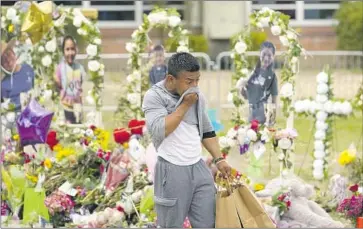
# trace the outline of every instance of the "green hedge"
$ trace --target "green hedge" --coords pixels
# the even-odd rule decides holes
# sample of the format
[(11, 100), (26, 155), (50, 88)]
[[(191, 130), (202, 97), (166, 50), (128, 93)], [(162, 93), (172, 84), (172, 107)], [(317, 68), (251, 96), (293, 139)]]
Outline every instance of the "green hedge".
[(342, 50), (352, 50), (361, 51), (363, 48), (363, 2), (361, 1), (349, 2), (351, 1), (345, 1), (341, 3), (340, 8), (336, 11), (335, 16), (339, 23), (336, 27), (336, 32), (338, 40), (338, 48)]
[[(208, 45), (208, 39), (203, 35), (196, 35), (192, 34), (190, 35), (189, 36), (189, 48), (191, 52), (202, 52), (207, 53), (209, 48)], [(175, 52), (177, 48), (178, 44), (173, 38), (169, 38), (166, 42), (166, 47), (169, 52)]]

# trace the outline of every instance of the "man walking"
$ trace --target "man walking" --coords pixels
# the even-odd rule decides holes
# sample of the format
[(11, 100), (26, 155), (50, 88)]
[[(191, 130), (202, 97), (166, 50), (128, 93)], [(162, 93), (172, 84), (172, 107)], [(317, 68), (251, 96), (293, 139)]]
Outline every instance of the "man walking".
[(230, 175), (231, 168), (221, 155), (220, 148), (214, 130), (205, 110), (205, 101), (197, 86), (200, 78), (200, 67), (196, 58), (188, 53), (177, 53), (172, 56), (168, 63), (168, 72), (166, 79), (156, 84), (146, 93), (143, 103), (143, 110), (145, 114), (147, 127), (158, 155), (158, 159), (155, 168), (154, 188), (156, 213), (159, 226), (166, 228), (176, 227), (181, 228), (187, 215), (193, 228), (212, 228), (215, 224), (215, 197), (216, 191), (212, 175), (202, 158), (202, 144), (212, 156), (217, 167), (224, 176)]

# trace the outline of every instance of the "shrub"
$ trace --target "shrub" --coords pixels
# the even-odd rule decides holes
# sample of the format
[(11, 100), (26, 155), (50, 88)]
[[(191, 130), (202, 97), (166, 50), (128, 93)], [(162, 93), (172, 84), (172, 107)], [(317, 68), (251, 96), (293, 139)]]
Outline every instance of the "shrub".
[(363, 1), (356, 1), (352, 2), (348, 1), (343, 1), (340, 6), (340, 8), (336, 11), (335, 16), (339, 23), (336, 27), (336, 32), (338, 40), (338, 48), (342, 50), (362, 50), (363, 46), (362, 39), (363, 41), (363, 32), (362, 34), (363, 28)]
[[(192, 34), (190, 35), (189, 36), (189, 48), (191, 52), (202, 52), (207, 53), (208, 51), (208, 42), (207, 38), (203, 35), (196, 35)], [(177, 48), (178, 44), (173, 38), (168, 38), (166, 42), (166, 46), (168, 51), (173, 52), (175, 52)]]

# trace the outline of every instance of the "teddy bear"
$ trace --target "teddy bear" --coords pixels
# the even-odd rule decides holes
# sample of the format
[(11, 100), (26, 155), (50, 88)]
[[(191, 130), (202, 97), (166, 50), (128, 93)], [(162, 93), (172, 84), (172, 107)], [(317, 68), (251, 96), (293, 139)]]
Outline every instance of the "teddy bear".
[[(300, 179), (296, 177), (291, 177), (286, 179), (276, 178), (272, 180), (267, 184), (265, 189), (255, 193), (258, 198), (266, 198), (271, 197), (279, 191), (280, 191), (282, 187), (289, 189), (291, 205), (288, 211), (279, 217), (274, 216), (276, 222), (279, 228), (303, 228), (301, 227), (310, 228), (344, 228), (344, 226), (341, 222), (333, 220), (328, 213), (314, 201), (309, 200), (315, 193), (313, 186), (306, 184)], [(271, 209), (271, 205), (267, 208)]]

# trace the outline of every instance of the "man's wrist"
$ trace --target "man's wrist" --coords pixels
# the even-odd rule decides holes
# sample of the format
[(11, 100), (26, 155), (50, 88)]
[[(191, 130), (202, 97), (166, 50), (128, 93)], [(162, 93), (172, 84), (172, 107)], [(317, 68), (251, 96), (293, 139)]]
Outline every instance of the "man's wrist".
[(213, 159), (213, 163), (216, 165), (221, 162), (226, 160), (225, 159), (225, 158), (221, 156)]

